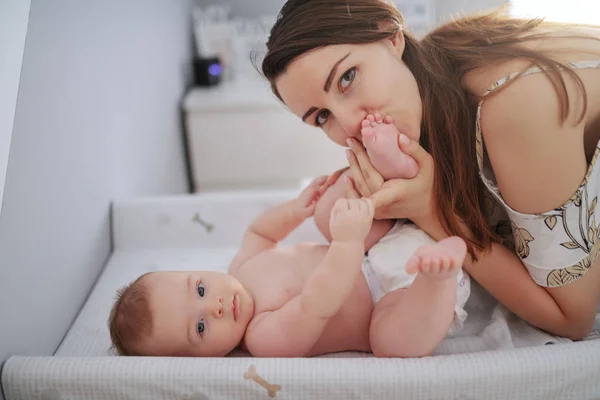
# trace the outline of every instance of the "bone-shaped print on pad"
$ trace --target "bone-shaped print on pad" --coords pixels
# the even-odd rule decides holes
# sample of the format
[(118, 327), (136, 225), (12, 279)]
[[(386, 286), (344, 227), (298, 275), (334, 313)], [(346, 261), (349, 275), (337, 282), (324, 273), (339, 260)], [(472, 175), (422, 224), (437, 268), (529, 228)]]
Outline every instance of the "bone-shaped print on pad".
[(256, 368), (254, 365), (250, 365), (248, 372), (244, 373), (244, 379), (251, 379), (258, 384), (267, 390), (268, 394), (270, 398), (275, 398), (277, 392), (281, 390), (281, 385), (272, 385), (270, 384), (256, 373)]
[(192, 222), (197, 223), (201, 225), (206, 229), (207, 233), (212, 233), (210, 232), (214, 229), (214, 225), (209, 223), (205, 221), (201, 218), (199, 213), (197, 213), (193, 216), (192, 221)]

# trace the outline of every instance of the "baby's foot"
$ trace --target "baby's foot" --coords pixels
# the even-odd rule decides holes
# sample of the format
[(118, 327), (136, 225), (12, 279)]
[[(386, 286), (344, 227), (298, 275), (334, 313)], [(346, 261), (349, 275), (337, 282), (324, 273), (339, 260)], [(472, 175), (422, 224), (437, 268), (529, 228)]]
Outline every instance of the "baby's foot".
[(416, 161), (411, 157), (402, 152), (398, 144), (398, 137), (400, 133), (393, 124), (390, 116), (383, 118), (379, 113), (374, 115), (368, 115), (363, 122), (361, 131), (364, 145), (366, 149), (372, 164), (386, 180), (396, 178), (412, 178), (418, 173), (418, 167)]
[(440, 280), (456, 277), (461, 269), (467, 250), (465, 242), (460, 237), (451, 237), (430, 245), (424, 245), (418, 248), (414, 255), (408, 261), (406, 265), (406, 271), (410, 274), (414, 274), (418, 272)]

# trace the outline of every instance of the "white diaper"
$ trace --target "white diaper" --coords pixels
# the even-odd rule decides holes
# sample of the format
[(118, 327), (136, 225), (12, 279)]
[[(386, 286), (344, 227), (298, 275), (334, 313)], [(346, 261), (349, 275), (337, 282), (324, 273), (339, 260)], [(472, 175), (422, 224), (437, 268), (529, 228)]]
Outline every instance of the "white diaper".
[[(421, 245), (436, 243), (431, 237), (407, 220), (398, 220), (390, 232), (370, 249), (364, 259), (362, 270), (371, 292), (374, 305), (385, 295), (397, 289), (409, 288), (417, 276), (406, 273), (405, 266), (408, 260)], [(457, 276), (457, 293), (455, 305), (455, 317), (450, 333), (461, 328), (467, 316), (464, 306), (470, 295), (470, 279), (467, 273), (461, 270)]]

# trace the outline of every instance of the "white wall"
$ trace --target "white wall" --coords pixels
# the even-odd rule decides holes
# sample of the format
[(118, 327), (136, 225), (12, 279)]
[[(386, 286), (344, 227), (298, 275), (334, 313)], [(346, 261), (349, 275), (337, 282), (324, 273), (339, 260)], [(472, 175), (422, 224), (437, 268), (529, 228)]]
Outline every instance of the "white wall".
[[(232, 5), (232, 13), (234, 16), (253, 17), (265, 14), (270, 14), (277, 15), (286, 0), (195, 0), (195, 3), (204, 6), (208, 4), (217, 4), (226, 3)], [(508, 0), (432, 0), (435, 4), (437, 21), (443, 21), (453, 16), (463, 13), (478, 12), (499, 7), (508, 2)], [(397, 4), (401, 4), (404, 0), (392, 0)], [(414, 3), (420, 0), (406, 0), (407, 3)]]
[(277, 15), (282, 6), (285, 4), (285, 0), (195, 0), (194, 3), (198, 5), (203, 6), (214, 4), (228, 4), (232, 7), (231, 11), (233, 17), (257, 17), (266, 14)]
[(0, 364), (11, 354), (30, 355), (49, 355), (54, 352), (89, 292), (110, 251), (109, 203), (116, 198), (187, 192), (178, 107), (186, 85), (186, 70), (191, 53), (188, 0), (113, 0), (93, 1), (67, 0), (32, 0), (25, 48), (0, 225)]
[[(487, 11), (491, 11), (509, 3), (509, 0), (436, 0), (436, 18), (438, 23), (442, 23), (453, 17), (461, 16), (467, 14)], [(402, 0), (395, 0), (398, 2)]]
[(3, 199), (5, 178), (16, 106), (18, 89), (20, 79), (23, 54), (30, 7), (30, 0), (3, 0), (0, 4), (0, 213)]

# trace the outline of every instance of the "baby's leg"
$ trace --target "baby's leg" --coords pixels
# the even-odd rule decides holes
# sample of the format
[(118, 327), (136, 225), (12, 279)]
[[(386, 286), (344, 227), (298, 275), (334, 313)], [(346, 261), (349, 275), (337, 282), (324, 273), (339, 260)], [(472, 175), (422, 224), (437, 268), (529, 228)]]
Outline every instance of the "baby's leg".
[(400, 133), (393, 124), (390, 117), (382, 119), (381, 115), (377, 114), (375, 116), (369, 115), (363, 122), (361, 131), (364, 145), (372, 164), (386, 180), (396, 178), (412, 178), (418, 173), (418, 167), (415, 160), (401, 151), (398, 144), (398, 137)]
[[(343, 198), (345, 194), (344, 181), (344, 176), (351, 176), (351, 171), (349, 170), (341, 175), (339, 179), (322, 194), (316, 205), (314, 215), (314, 220), (317, 227), (326, 239), (331, 243), (332, 239), (329, 228), (329, 224), (331, 211), (337, 199)], [(389, 232), (395, 223), (395, 220), (389, 219), (374, 220), (370, 231), (365, 240), (365, 251), (367, 251), (377, 242)]]
[(457, 278), (466, 254), (466, 245), (461, 238), (452, 237), (433, 244), (420, 247), (406, 265), (407, 272), (418, 272), (417, 277), (409, 288), (396, 290), (384, 296), (376, 305), (370, 327), (370, 340), (373, 353), (379, 357), (422, 357), (430, 355), (446, 336), (453, 320), (457, 289)]

